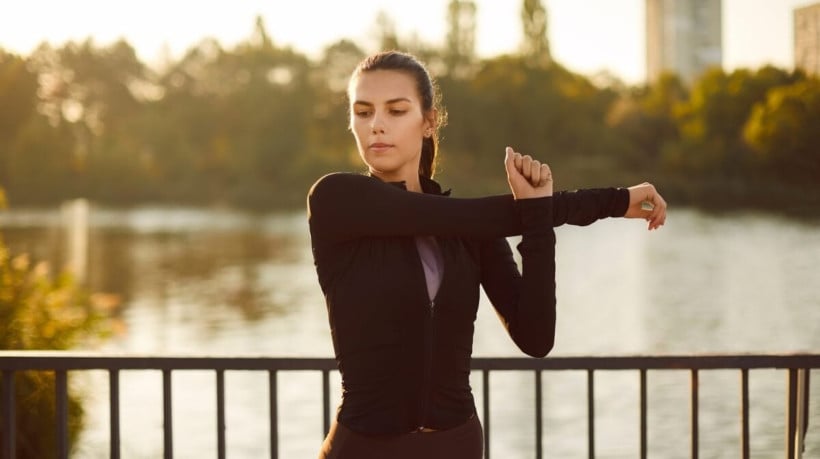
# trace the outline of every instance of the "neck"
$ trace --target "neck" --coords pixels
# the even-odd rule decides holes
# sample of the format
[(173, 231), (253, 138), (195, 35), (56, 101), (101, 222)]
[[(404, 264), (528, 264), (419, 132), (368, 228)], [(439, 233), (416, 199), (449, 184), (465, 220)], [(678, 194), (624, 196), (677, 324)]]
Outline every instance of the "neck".
[(379, 171), (375, 171), (371, 169), (370, 171), (371, 175), (375, 176), (386, 182), (404, 182), (406, 189), (412, 192), (422, 192), (420, 179), (418, 173), (412, 174), (386, 174)]

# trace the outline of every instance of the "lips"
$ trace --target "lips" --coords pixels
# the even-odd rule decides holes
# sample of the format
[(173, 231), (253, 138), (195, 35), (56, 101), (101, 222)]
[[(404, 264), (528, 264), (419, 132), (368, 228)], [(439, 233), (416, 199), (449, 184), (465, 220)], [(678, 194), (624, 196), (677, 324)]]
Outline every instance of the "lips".
[(390, 148), (393, 147), (391, 146), (393, 145), (385, 143), (377, 142), (369, 145), (369, 148), (374, 151), (379, 152), (385, 151)]

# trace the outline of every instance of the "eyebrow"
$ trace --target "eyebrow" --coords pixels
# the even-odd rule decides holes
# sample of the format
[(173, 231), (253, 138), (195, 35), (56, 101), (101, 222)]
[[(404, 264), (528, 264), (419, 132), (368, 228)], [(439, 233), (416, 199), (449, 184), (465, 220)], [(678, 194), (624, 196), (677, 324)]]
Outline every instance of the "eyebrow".
[[(408, 102), (408, 103), (412, 102), (409, 98), (401, 97), (392, 99), (386, 101), (386, 104), (391, 104), (401, 102)], [(357, 100), (353, 102), (353, 105), (360, 105), (373, 106), (374, 104), (370, 102)]]

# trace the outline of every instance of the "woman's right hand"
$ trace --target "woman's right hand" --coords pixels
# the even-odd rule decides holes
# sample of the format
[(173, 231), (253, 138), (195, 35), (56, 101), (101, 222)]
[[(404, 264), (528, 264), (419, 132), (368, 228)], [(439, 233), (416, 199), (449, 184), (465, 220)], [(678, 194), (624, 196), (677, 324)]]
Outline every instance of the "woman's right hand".
[(515, 199), (524, 199), (551, 196), (553, 192), (553, 181), (551, 171), (548, 165), (533, 159), (528, 155), (522, 155), (511, 148), (507, 146), (505, 158), (505, 167), (510, 188)]

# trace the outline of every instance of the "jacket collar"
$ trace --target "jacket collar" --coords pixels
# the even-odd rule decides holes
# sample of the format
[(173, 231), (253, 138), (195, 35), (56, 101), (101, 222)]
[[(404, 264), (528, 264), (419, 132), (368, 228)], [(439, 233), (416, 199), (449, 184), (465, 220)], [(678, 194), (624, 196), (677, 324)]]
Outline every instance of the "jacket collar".
[[(439, 183), (431, 179), (421, 175), (419, 175), (420, 184), (423, 192), (427, 194), (432, 194), (445, 196), (449, 196), (452, 190), (450, 189), (443, 191)], [(385, 182), (406, 190), (406, 185), (405, 181), (398, 181), (394, 182)], [(378, 179), (378, 178), (368, 172), (368, 176)]]

